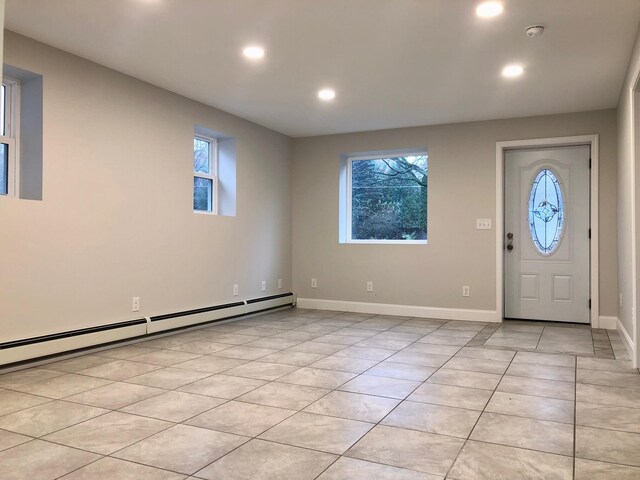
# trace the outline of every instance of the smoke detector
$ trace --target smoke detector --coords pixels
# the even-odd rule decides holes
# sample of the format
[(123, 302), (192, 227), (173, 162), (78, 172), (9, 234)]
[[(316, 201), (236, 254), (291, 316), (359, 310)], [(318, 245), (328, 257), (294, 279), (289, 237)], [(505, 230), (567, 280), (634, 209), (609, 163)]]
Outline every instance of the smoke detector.
[(525, 31), (526, 35), (530, 38), (538, 37), (542, 35), (545, 29), (546, 28), (542, 25), (537, 24), (535, 25), (531, 25), (527, 27), (526, 27)]

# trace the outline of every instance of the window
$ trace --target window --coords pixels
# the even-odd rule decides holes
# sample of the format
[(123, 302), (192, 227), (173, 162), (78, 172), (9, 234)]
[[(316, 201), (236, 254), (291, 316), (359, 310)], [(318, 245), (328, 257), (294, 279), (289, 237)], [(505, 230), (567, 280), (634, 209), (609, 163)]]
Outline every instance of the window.
[(557, 248), (562, 237), (564, 222), (564, 208), (561, 184), (554, 172), (547, 168), (543, 168), (536, 176), (531, 187), (529, 203), (529, 223), (531, 238), (540, 254), (545, 255), (552, 255)]
[(216, 197), (217, 193), (217, 139), (198, 136), (194, 138), (194, 185), (193, 206), (194, 212), (200, 212), (217, 213)]
[(427, 161), (428, 157), (426, 151), (417, 153), (376, 156), (352, 157), (347, 158), (347, 211), (346, 220), (347, 224), (346, 241), (350, 243), (427, 243), (427, 180), (428, 176)]
[(2, 89), (0, 93), (0, 195), (5, 195), (16, 196), (18, 176), (17, 167), (17, 154), (19, 118), (19, 84), (17, 81), (5, 78), (2, 84)]

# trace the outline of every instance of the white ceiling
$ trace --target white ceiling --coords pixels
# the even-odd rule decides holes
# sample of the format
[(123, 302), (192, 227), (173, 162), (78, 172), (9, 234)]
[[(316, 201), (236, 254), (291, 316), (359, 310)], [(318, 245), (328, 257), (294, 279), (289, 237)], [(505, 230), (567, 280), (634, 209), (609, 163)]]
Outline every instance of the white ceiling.
[[(488, 21), (475, 16), (475, 0), (6, 0), (6, 28), (292, 136), (301, 136), (568, 112), (615, 107), (640, 18), (640, 0), (503, 0), (505, 13)], [(268, 50), (264, 61), (251, 63), (240, 55), (244, 45), (258, 42)], [(527, 69), (523, 78), (507, 80), (499, 76), (503, 64), (520, 61)], [(323, 104), (315, 97), (318, 88), (331, 86), (338, 92), (335, 101)], [(540, 22), (548, 26), (542, 38), (527, 39), (524, 26)]]

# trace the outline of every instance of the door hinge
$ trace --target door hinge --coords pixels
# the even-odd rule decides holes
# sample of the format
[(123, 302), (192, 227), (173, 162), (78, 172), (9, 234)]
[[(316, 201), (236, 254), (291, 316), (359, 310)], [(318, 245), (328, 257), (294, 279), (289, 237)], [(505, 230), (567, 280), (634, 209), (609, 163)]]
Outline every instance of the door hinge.
[(591, 306), (591, 299), (589, 299), (588, 304), (589, 309), (590, 311), (592, 307)]
[(588, 238), (591, 239), (591, 228), (589, 228), (588, 231)]
[(592, 160), (593, 159), (589, 158), (589, 169), (593, 168), (592, 167)]

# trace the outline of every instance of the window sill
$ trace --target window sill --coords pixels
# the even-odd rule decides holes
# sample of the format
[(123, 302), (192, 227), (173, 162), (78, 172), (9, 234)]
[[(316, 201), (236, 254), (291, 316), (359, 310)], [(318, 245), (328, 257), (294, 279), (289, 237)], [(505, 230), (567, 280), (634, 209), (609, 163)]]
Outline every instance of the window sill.
[(342, 243), (351, 244), (367, 244), (390, 245), (425, 245), (429, 242), (426, 240), (350, 240)]

